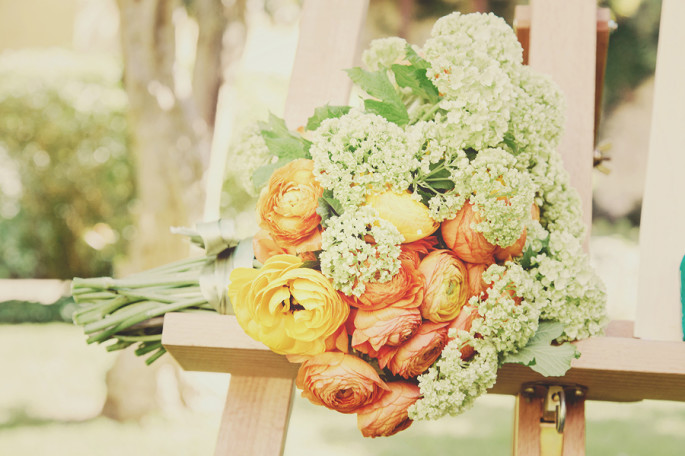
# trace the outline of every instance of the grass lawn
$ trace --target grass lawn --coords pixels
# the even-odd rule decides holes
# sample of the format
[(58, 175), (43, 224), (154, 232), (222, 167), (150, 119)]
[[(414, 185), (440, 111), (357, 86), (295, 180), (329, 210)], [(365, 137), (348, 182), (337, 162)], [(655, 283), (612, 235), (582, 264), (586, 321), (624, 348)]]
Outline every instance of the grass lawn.
[[(87, 346), (80, 329), (66, 324), (0, 326), (0, 456), (158, 455), (177, 456), (212, 455), (228, 379), (228, 375), (195, 373), (184, 375), (194, 392), (189, 408), (168, 399), (160, 410), (138, 421), (118, 422), (98, 415), (106, 395), (104, 376), (116, 357), (100, 347)], [(379, 456), (420, 455), (506, 455), (510, 453), (513, 410), (513, 397), (491, 395), (481, 398), (473, 409), (461, 416), (432, 422), (419, 422), (393, 438), (363, 439), (357, 430), (355, 415), (342, 415), (310, 404), (298, 396), (295, 402), (284, 456), (331, 455)], [(591, 402), (587, 404), (588, 426), (587, 430), (588, 454), (604, 456), (643, 455), (683, 455), (685, 446), (685, 403), (649, 402), (621, 404)]]

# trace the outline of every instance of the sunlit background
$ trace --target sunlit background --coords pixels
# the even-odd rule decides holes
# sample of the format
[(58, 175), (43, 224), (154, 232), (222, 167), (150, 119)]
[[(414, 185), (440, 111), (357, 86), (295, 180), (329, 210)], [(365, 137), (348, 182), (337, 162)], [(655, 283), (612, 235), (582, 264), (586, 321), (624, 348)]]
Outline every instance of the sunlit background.
[[(159, 231), (172, 224), (185, 225), (201, 219), (207, 174), (226, 174), (221, 200), (223, 216), (237, 218), (248, 232), (254, 225), (252, 196), (242, 190), (236, 169), (206, 171), (210, 151), (227, 149), (251, 122), (282, 113), (297, 42), (300, 2), (296, 0), (148, 1), (139, 3), (169, 7), (168, 21), (160, 24), (144, 14), (119, 20), (119, 8), (133, 0), (0, 0), (0, 455), (212, 455), (229, 379), (228, 375), (181, 372), (169, 358), (147, 368), (132, 354), (108, 353), (100, 346), (87, 346), (81, 330), (69, 323), (74, 304), (68, 296), (68, 278), (119, 275), (187, 256), (187, 244)], [(591, 244), (593, 260), (608, 288), (611, 318), (634, 319), (639, 255), (637, 247), (640, 207), (649, 136), (660, 7), (659, 0), (608, 0), (600, 3), (611, 8), (618, 28), (611, 34), (599, 144), (608, 151), (610, 174), (595, 173), (594, 217)], [(486, 396), (463, 416), (415, 425), (391, 439), (364, 440), (357, 431), (355, 416), (341, 415), (296, 398), (286, 446), (286, 455), (321, 455), (510, 454), (513, 419), (513, 397)], [(685, 406), (675, 403), (649, 401), (633, 404), (587, 403), (587, 439), (589, 455), (678, 455), (685, 446)], [(452, 11), (494, 11), (512, 23), (516, 0), (371, 0), (362, 44), (381, 36), (400, 35), (421, 45), (436, 18)], [(175, 40), (175, 47), (161, 46), (153, 39), (166, 33)], [(134, 83), (142, 73), (149, 76), (146, 86)]]

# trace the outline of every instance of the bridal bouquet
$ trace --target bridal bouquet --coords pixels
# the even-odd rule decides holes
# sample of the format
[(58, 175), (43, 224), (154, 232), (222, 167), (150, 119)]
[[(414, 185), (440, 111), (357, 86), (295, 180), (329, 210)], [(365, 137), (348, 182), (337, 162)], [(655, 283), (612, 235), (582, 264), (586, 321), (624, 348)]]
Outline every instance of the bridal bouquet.
[[(600, 333), (605, 320), (605, 293), (582, 248), (583, 232), (579, 200), (555, 150), (563, 131), (563, 98), (553, 82), (522, 64), (522, 50), (512, 30), (495, 15), (454, 13), (438, 20), (423, 48), (413, 47), (400, 38), (377, 39), (363, 55), (364, 67), (347, 70), (352, 81), (368, 96), (354, 106), (324, 106), (317, 109), (306, 125), (292, 132), (274, 115), (245, 136), (238, 153), (251, 168), (251, 184), (261, 190), (257, 207), (260, 230), (252, 239), (253, 255), (242, 254), (244, 267), (236, 267), (234, 243), (223, 253), (211, 252), (205, 264), (193, 259), (161, 270), (138, 280), (137, 292), (109, 278), (107, 289), (88, 279), (75, 282), (75, 296), (96, 296), (96, 306), (81, 311), (81, 322), (92, 327), (97, 341), (117, 337), (118, 345), (153, 340), (158, 331), (134, 326), (169, 310), (204, 311), (212, 300), (219, 311), (233, 312), (247, 334), (301, 366), (295, 383), (307, 399), (342, 413), (355, 413), (364, 436), (389, 436), (409, 426), (414, 419), (432, 419), (462, 412), (495, 383), (498, 366), (507, 362), (523, 363), (547, 376), (563, 375), (578, 352), (567, 342)], [(215, 244), (212, 237), (186, 232), (202, 245)], [(144, 314), (130, 310), (131, 305), (147, 306)], [(200, 278), (211, 276), (213, 285), (203, 287)], [(117, 289), (118, 299), (101, 294)], [(101, 312), (107, 301), (115, 313)], [(211, 264), (210, 274), (198, 271)]]

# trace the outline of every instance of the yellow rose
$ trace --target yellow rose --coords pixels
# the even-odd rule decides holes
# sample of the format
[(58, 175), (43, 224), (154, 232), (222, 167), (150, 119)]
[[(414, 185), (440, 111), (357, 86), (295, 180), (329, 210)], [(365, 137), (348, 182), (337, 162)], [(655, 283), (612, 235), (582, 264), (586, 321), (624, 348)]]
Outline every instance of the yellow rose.
[(317, 270), (301, 267), (303, 263), (298, 257), (290, 255), (277, 255), (268, 259), (261, 269), (237, 268), (231, 272), (228, 293), (238, 322), (248, 335), (263, 343), (273, 351), (280, 354), (303, 355), (315, 355), (326, 351), (326, 339), (333, 335), (346, 320), (349, 314), (349, 306), (343, 302), (328, 280)]
[(413, 199), (409, 191), (402, 193), (396, 193), (391, 191), (387, 191), (382, 193), (369, 195), (366, 201), (366, 205), (373, 207), (377, 212), (379, 217), (393, 224), (404, 237), (404, 243), (410, 243), (426, 237), (432, 234), (439, 228), (440, 224), (431, 218), (428, 208), (423, 204)]

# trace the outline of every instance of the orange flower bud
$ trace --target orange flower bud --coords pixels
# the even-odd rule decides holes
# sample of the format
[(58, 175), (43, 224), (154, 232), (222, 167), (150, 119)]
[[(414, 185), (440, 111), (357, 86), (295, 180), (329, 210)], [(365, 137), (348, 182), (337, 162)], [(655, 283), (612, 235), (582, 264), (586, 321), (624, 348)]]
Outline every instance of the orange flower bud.
[(416, 308), (404, 308), (391, 306), (386, 308), (373, 311), (357, 310), (353, 323), (355, 328), (352, 334), (352, 346), (360, 352), (368, 354), (373, 357), (377, 356), (379, 350), (385, 345), (394, 346), (400, 345), (410, 338), (421, 325), (422, 321), (420, 311)]
[(417, 308), (423, 300), (424, 292), (424, 276), (419, 272), (415, 263), (411, 257), (400, 257), (401, 266), (399, 271), (390, 281), (381, 283), (373, 282), (366, 284), (365, 291), (358, 297), (341, 295), (346, 302), (350, 305), (366, 311), (376, 310), (391, 306), (407, 308)]
[(382, 395), (379, 400), (362, 408), (357, 411), (357, 419), (358, 427), (364, 437), (371, 437), (390, 436), (409, 427), (413, 422), (408, 416), (408, 408), (420, 398), (420, 391), (418, 386), (413, 383), (402, 381), (388, 383), (389, 391)]
[(494, 263), (494, 254), (496, 246), (489, 243), (481, 233), (473, 229), (472, 225), (479, 223), (479, 215), (474, 211), (472, 203), (467, 202), (461, 209), (453, 219), (447, 220), (442, 222), (441, 229), (443, 239), (448, 247), (457, 254), (460, 259), (470, 263), (485, 263), (489, 264)]
[(412, 337), (399, 347), (383, 346), (378, 354), (379, 366), (383, 368), (388, 367), (393, 374), (408, 378), (416, 377), (426, 371), (440, 355), (447, 342), (448, 324), (427, 322), (423, 324)]

